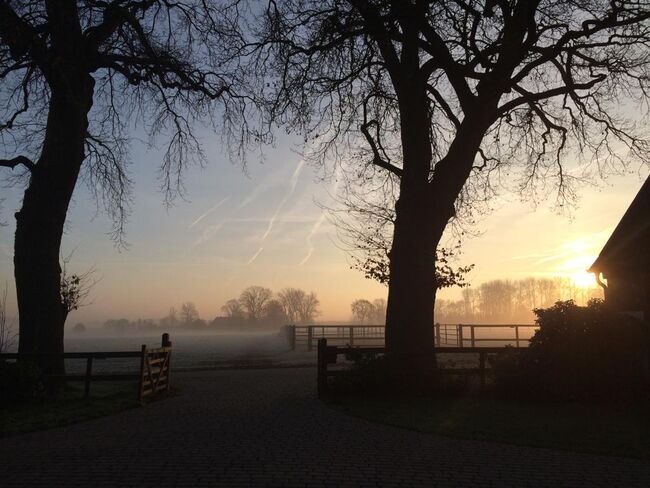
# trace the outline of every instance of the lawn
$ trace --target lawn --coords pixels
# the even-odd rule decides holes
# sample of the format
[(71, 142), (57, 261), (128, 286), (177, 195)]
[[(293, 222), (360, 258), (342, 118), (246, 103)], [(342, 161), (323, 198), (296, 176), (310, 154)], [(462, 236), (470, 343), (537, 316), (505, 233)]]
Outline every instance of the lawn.
[(571, 403), (543, 403), (510, 401), (475, 395), (458, 396), (393, 398), (354, 396), (337, 397), (330, 400), (332, 405), (353, 415), (378, 422), (449, 437), (502, 442), (511, 444), (650, 459), (650, 401), (618, 405)]
[(83, 387), (75, 386), (68, 386), (60, 393), (53, 397), (49, 397), (11, 405), (0, 408), (0, 438), (19, 433), (53, 428), (103, 416), (110, 415), (120, 411), (140, 406), (136, 398), (137, 388), (137, 383), (121, 382), (119, 383), (93, 383), (91, 399), (87, 402), (83, 397)]

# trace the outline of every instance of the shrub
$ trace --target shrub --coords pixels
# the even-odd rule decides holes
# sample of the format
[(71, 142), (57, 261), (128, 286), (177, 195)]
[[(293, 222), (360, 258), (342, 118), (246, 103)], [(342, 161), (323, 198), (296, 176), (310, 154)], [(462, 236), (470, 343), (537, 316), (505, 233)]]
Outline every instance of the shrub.
[(572, 301), (558, 302), (551, 308), (534, 310), (539, 329), (533, 337), (529, 349), (518, 352), (509, 349), (494, 359), (495, 385), (499, 392), (507, 395), (546, 398), (613, 400), (639, 397), (647, 391), (647, 335), (641, 322), (629, 316), (612, 312), (607, 308), (602, 300), (593, 300), (585, 307), (578, 306)]
[(447, 389), (457, 388), (457, 384), (451, 384), (448, 378), (441, 378), (436, 373), (435, 362), (430, 355), (424, 355), (419, 365), (411, 360), (407, 365), (383, 354), (369, 353), (362, 348), (356, 348), (346, 355), (346, 359), (352, 363), (347, 370), (341, 370), (338, 375), (333, 378), (329, 385), (330, 392), (337, 394), (361, 393), (366, 394), (418, 394)]
[(40, 370), (35, 364), (27, 362), (14, 362), (0, 361), (0, 393), (0, 405), (5, 405), (17, 401), (31, 399), (40, 396), (43, 391), (43, 386), (41, 382), (41, 374)]

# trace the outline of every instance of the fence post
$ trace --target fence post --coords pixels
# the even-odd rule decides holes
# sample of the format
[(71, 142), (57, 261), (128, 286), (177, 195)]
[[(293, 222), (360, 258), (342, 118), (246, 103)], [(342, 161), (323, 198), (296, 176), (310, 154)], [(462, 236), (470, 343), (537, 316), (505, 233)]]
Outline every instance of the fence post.
[(289, 335), (289, 341), (290, 349), (295, 352), (296, 346), (296, 329), (295, 325), (289, 325), (288, 333)]
[(349, 338), (350, 346), (354, 346), (354, 327), (349, 327)]
[(480, 375), (481, 389), (484, 390), (486, 385), (486, 373), (485, 366), (486, 354), (483, 350), (479, 354), (479, 365)]
[(457, 329), (458, 343), (458, 347), (463, 347), (464, 344), (463, 339), (463, 326), (462, 324), (458, 324)]
[(473, 325), (470, 325), (471, 346), (473, 349), (475, 346), (475, 330)]
[(87, 358), (86, 370), (84, 382), (84, 398), (88, 401), (90, 398), (90, 389), (92, 370), (93, 358), (91, 356)]
[(142, 405), (144, 397), (143, 392), (144, 384), (145, 364), (147, 352), (147, 348), (146, 344), (141, 346), (140, 369), (140, 378), (139, 382), (138, 401)]
[(313, 332), (313, 328), (312, 326), (308, 326), (307, 328), (308, 336), (307, 340), (308, 342), (307, 347), (308, 345), (308, 351), (310, 351), (312, 350)]
[(441, 345), (441, 338), (440, 325), (441, 324), (437, 323), (434, 325), (435, 329), (435, 338), (436, 344), (439, 348)]
[(520, 347), (519, 336), (519, 334), (518, 325), (515, 325), (515, 329), (516, 347), (518, 348)]
[(317, 391), (318, 397), (322, 397), (326, 393), (327, 389), (327, 338), (323, 338), (318, 340), (317, 367)]
[[(166, 390), (168, 393), (170, 389), (171, 379), (171, 350), (167, 352), (167, 371), (166, 377), (167, 379)], [(169, 333), (163, 333), (161, 343), (162, 347), (167, 347), (172, 348), (172, 343), (169, 337)], [(161, 375), (163, 372), (161, 369)]]

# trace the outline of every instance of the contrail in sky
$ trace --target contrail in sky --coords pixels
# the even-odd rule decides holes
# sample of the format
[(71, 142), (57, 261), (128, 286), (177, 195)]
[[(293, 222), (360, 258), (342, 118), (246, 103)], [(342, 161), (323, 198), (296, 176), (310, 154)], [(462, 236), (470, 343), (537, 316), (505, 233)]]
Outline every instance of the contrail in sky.
[(262, 252), (263, 248), (264, 247), (260, 247), (256, 253), (248, 260), (247, 264), (252, 264), (261, 252)]
[[(293, 194), (297, 185), (299, 175), (304, 165), (304, 160), (301, 160), (298, 164), (291, 177), (288, 190), (284, 197), (276, 209), (276, 210), (268, 223), (267, 228), (260, 241), (260, 246), (263, 244), (270, 233), (278, 216), (289, 199)], [(247, 264), (251, 264), (255, 260), (262, 250), (262, 246), (250, 259)]]
[(325, 218), (325, 214), (321, 212), (319, 219), (315, 222), (310, 231), (306, 239), (308, 246), (308, 251), (306, 255), (299, 264), (300, 267), (307, 262), (313, 254), (314, 250), (314, 246), (312, 240), (313, 237), (316, 233), (322, 224)]
[(268, 224), (267, 229), (262, 238), (260, 243), (263, 243), (269, 234), (279, 214), (288, 200), (294, 192), (297, 184), (298, 178), (304, 164), (304, 160), (301, 160), (295, 170), (290, 180), (289, 189), (270, 220)]
[(196, 225), (212, 212), (218, 208), (223, 204), (230, 199), (230, 196), (227, 196), (212, 207), (202, 214), (195, 220), (189, 225), (188, 229), (190, 229)]

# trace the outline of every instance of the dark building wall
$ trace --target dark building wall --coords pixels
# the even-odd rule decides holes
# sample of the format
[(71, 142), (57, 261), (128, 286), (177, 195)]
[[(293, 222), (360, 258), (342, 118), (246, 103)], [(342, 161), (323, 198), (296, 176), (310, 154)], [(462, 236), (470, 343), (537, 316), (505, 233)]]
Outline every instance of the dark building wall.
[(607, 287), (605, 290), (605, 299), (608, 305), (616, 311), (625, 312), (646, 312), (648, 308), (648, 302), (650, 294), (646, 284), (648, 274), (639, 269), (633, 272), (617, 271), (608, 273), (605, 277), (607, 280)]

